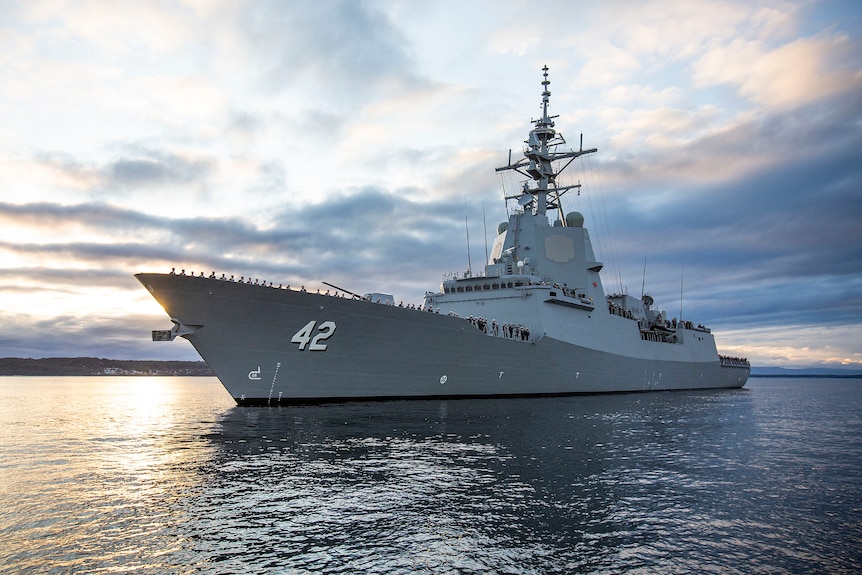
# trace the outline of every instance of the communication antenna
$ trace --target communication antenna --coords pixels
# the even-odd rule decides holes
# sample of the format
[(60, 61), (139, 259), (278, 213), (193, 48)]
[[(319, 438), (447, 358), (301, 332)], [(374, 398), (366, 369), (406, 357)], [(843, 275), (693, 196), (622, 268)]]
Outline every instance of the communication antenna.
[(468, 277), (472, 277), (472, 270), (470, 250), (469, 229), (467, 215), (467, 204), (465, 199), (465, 225), (467, 245), (468, 265), (467, 273)]
[(483, 217), (483, 231), (484, 237), (485, 255), (485, 259), (486, 265), (489, 260), (488, 249), (486, 216), (484, 200), (482, 203)]
[(642, 295), (641, 297), (643, 298), (645, 291), (645, 279), (647, 263), (647, 254), (648, 244), (645, 244), (645, 248), (644, 265), (643, 269), (642, 290)]
[(684, 269), (684, 263), (681, 267), (681, 271), (680, 294), (680, 314), (679, 319), (682, 320), (683, 304), (683, 291)]

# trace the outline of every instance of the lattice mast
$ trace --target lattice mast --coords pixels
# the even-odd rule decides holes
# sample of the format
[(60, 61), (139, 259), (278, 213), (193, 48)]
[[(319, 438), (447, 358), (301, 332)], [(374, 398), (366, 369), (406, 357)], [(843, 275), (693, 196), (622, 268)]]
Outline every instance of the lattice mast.
[[(550, 116), (548, 112), (550, 97), (548, 74), (549, 67), (543, 66), (542, 117), (532, 121), (534, 126), (525, 142), (524, 159), (512, 164), (510, 152), (508, 165), (496, 168), (496, 171), (513, 170), (529, 178), (523, 185), (520, 193), (505, 198), (514, 199), (526, 210), (532, 205), (535, 215), (545, 215), (548, 208), (559, 210), (562, 225), (566, 225), (560, 202), (561, 196), (570, 189), (579, 188), (580, 184), (557, 186), (556, 177), (567, 168), (573, 160), (583, 155), (597, 152), (596, 148), (584, 150), (582, 136), (579, 150), (557, 151), (558, 147), (566, 145), (566, 140), (554, 130), (554, 119), (559, 116)], [(555, 163), (563, 160), (567, 161), (555, 170)]]

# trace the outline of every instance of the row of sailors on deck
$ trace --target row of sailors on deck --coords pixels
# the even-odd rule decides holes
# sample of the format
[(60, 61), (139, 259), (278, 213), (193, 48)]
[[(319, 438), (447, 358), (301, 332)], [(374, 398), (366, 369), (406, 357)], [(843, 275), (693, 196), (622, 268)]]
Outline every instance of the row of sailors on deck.
[[(242, 276), (237, 280), (233, 274), (228, 277), (223, 273), (219, 278), (213, 270), (209, 276), (205, 276), (204, 272), (200, 272), (199, 276), (195, 276), (195, 273), (192, 271), (188, 274), (193, 277), (198, 277), (202, 278), (207, 277), (210, 279), (217, 279), (222, 281), (226, 281), (258, 285), (266, 287), (276, 287), (280, 289), (292, 289), (289, 283), (286, 287), (282, 284), (275, 286), (273, 282), (268, 282), (265, 280), (254, 279), (254, 281), (249, 277)], [(170, 275), (186, 275), (185, 269), (182, 269), (178, 274), (173, 267)], [(302, 286), (301, 291), (305, 292), (306, 290), (304, 286)], [(318, 288), (318, 294), (320, 291)]]
[(675, 330), (677, 327), (686, 329), (695, 330), (706, 331), (707, 327), (698, 323), (696, 327), (693, 322), (685, 320), (678, 320), (675, 317), (671, 320), (659, 320), (650, 325), (656, 327), (670, 328)]
[[(213, 270), (209, 276), (205, 276), (203, 271), (197, 277), (193, 271), (188, 274), (193, 277), (216, 279), (224, 281), (243, 283), (290, 290), (294, 290), (290, 284), (284, 285), (279, 283), (277, 287), (271, 282), (263, 281), (242, 276), (237, 280), (234, 275), (227, 277), (224, 273), (218, 278)], [(316, 294), (343, 298), (355, 296), (337, 291), (331, 293), (329, 289), (322, 293), (318, 287)], [(398, 307), (422, 311), (423, 307), (413, 304), (404, 304), (403, 301), (399, 303)], [(390, 301), (383, 301), (379, 298), (375, 300), (367, 296), (364, 300), (387, 305), (395, 305)], [(170, 275), (187, 275), (184, 268), (178, 274), (173, 267)], [(298, 290), (302, 292), (308, 292), (303, 284)], [(428, 312), (433, 310), (429, 307)], [(437, 313), (440, 313), (438, 308)]]
[(489, 323), (487, 319), (479, 317), (467, 316), (466, 320), (476, 327), (482, 332), (489, 335), (497, 336), (524, 341), (529, 341), (530, 337), (529, 328), (521, 325), (511, 324), (500, 324), (494, 319)]
[(745, 358), (727, 356), (723, 356), (719, 356), (721, 363), (721, 365), (725, 366), (742, 367), (750, 367), (749, 361)]
[[(693, 322), (685, 320), (678, 320), (674, 318), (671, 320), (658, 321), (653, 325), (675, 329), (678, 327), (688, 329), (697, 329), (702, 331), (706, 329), (702, 324), (699, 324), (695, 327)], [(608, 301), (610, 313), (629, 319), (634, 319), (631, 310), (618, 305), (610, 301)]]
[(623, 307), (618, 305), (611, 301), (608, 301), (610, 313), (629, 319), (633, 319), (633, 317), (630, 309), (623, 308)]
[(678, 326), (686, 329), (697, 329), (702, 330), (707, 329), (702, 324), (698, 324), (696, 328), (694, 326), (693, 322), (681, 320), (678, 322), (676, 318), (671, 319), (671, 324), (674, 329)]
[[(530, 337), (529, 327), (513, 324), (498, 324), (496, 320), (489, 322), (484, 318), (470, 316), (466, 319), (481, 331), (486, 334), (525, 341), (529, 341)], [(244, 283), (269, 287), (277, 287), (271, 282), (261, 281), (256, 279), (252, 282), (251, 277), (241, 276), (238, 281), (233, 274), (228, 278), (224, 273), (218, 278), (214, 271), (207, 277), (224, 281)], [(424, 306), (412, 304), (405, 304), (402, 300), (397, 307), (422, 311)], [(329, 289), (322, 294), (318, 288), (317, 294), (345, 298), (349, 296), (336, 291), (332, 294)], [(368, 301), (386, 305), (394, 305), (392, 301), (383, 301), (379, 298), (375, 301), (370, 298), (364, 298)], [(429, 305), (423, 310), (432, 313), (440, 314), (440, 307), (435, 310), (433, 306)], [(289, 283), (286, 287), (279, 283), (278, 289), (293, 289)], [(189, 276), (205, 278), (204, 272), (200, 272), (200, 276), (195, 276), (194, 272), (190, 272)], [(182, 269), (178, 275), (186, 275), (186, 270)], [(298, 290), (302, 292), (307, 291), (304, 285)], [(170, 273), (174, 275), (178, 273), (173, 267)], [(458, 315), (450, 312), (450, 315)]]
[[(592, 298), (586, 298), (586, 294), (580, 294), (574, 289), (568, 288), (566, 283), (561, 285), (555, 282), (552, 287), (553, 287), (562, 291), (564, 296), (574, 298), (583, 298), (587, 299), (592, 300)], [(548, 282), (542, 282), (541, 286), (542, 285), (548, 285)]]
[[(234, 275), (232, 275), (228, 278), (224, 273), (218, 278), (213, 270), (209, 276), (205, 276), (204, 272), (200, 272), (199, 276), (195, 276), (195, 272), (193, 270), (188, 274), (193, 277), (198, 277), (202, 278), (207, 277), (210, 279), (218, 279), (223, 281), (227, 281), (272, 287), (276, 287), (272, 282), (262, 281), (256, 278), (252, 283), (252, 277), (246, 278), (242, 275), (238, 281)], [(183, 269), (177, 274), (175, 268), (172, 268), (170, 273), (171, 275), (186, 275), (185, 269)], [(283, 284), (279, 284), (278, 287), (282, 288)], [(291, 288), (288, 284), (287, 289)]]

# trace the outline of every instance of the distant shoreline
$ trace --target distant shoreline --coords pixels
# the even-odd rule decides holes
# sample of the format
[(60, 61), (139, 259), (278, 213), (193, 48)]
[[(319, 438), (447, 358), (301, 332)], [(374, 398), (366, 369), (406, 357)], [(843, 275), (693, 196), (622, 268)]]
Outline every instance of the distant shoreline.
[(806, 374), (750, 374), (749, 378), (826, 378), (849, 379), (857, 379), (862, 378), (862, 374), (826, 374), (808, 373)]
[(204, 361), (122, 360), (88, 357), (64, 358), (8, 358), (0, 358), (0, 376), (209, 376), (214, 378), (215, 374)]

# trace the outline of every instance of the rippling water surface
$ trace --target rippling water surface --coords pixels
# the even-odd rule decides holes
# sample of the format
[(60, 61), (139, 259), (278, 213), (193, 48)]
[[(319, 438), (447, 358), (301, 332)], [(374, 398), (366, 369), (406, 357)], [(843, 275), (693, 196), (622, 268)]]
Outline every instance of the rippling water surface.
[(0, 573), (536, 573), (860, 573), (862, 563), (862, 380), (820, 379), (752, 379), (745, 390), (643, 394), (546, 399), (376, 402), (281, 408), (237, 408), (215, 378), (68, 378), (4, 377), (0, 379)]

